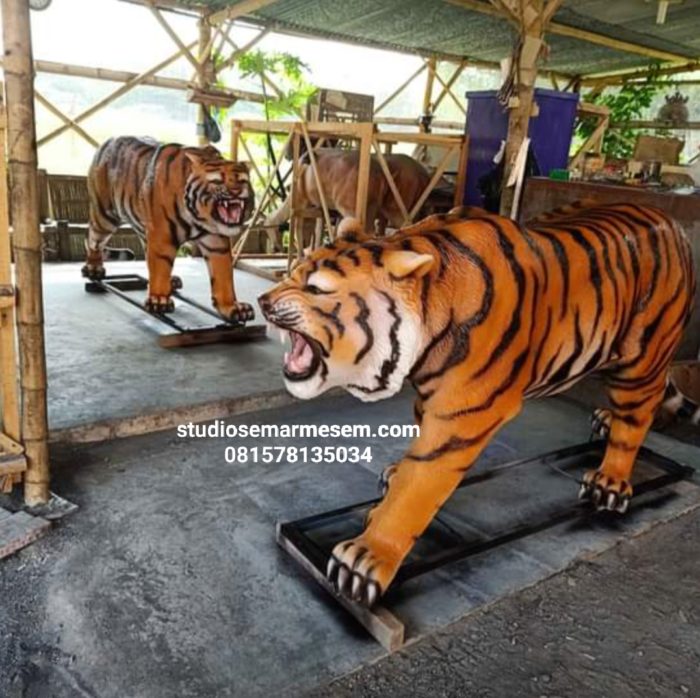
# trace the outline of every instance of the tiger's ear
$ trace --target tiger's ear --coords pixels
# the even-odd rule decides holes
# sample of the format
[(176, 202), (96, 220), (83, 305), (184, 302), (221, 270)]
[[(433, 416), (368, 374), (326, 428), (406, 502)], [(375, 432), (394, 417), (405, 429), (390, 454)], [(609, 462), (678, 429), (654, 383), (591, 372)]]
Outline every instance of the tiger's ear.
[(422, 254), (408, 250), (390, 250), (385, 253), (383, 260), (384, 266), (393, 279), (404, 279), (410, 276), (420, 278), (430, 271), (434, 262), (433, 256), (426, 254)]
[(213, 146), (210, 145), (202, 148), (188, 148), (183, 150), (184, 155), (188, 158), (193, 165), (200, 165), (207, 162), (218, 159), (222, 159), (221, 153)]

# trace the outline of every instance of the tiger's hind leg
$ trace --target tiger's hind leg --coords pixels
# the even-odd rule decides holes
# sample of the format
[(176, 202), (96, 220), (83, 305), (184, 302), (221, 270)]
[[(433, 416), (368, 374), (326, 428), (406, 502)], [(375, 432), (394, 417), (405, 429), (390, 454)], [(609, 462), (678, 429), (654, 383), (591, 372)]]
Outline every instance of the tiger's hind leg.
[(622, 371), (609, 379), (607, 391), (612, 406), (610, 410), (598, 410), (596, 418), (602, 431), (607, 431), (607, 446), (601, 467), (585, 474), (579, 496), (583, 499), (590, 499), (596, 508), (622, 513), (626, 512), (632, 495), (631, 476), (638, 451), (653, 423), (656, 412), (664, 398), (668, 369), (664, 367), (651, 381), (645, 376), (638, 376), (636, 371), (628, 372)]
[(105, 225), (96, 225), (92, 221), (89, 226), (87, 238), (85, 242), (86, 256), (86, 261), (81, 270), (82, 276), (94, 281), (103, 279), (105, 277), (104, 258), (104, 250), (109, 240), (117, 229), (117, 226), (109, 227)]

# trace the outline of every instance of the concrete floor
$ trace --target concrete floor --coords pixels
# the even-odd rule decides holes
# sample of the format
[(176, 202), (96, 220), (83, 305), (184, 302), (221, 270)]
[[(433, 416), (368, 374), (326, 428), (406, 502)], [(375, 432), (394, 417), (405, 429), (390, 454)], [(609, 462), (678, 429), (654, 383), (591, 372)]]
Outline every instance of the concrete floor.
[[(404, 440), (369, 440), (375, 460), (367, 467), (344, 464), (226, 465), (223, 440), (181, 440), (172, 431), (100, 444), (54, 447), (55, 491), (79, 504), (81, 509), (38, 543), (0, 564), (0, 696), (72, 696), (226, 696), (299, 695), (316, 689), (329, 696), (326, 684), (387, 656), (381, 648), (274, 544), (274, 524), (375, 496), (377, 474), (405, 450)], [(621, 523), (564, 524), (407, 583), (391, 598), (392, 609), (406, 622), (410, 639), (419, 641), (468, 615), (539, 583), (579, 560), (599, 553), (700, 506), (700, 487), (689, 482), (669, 487), (663, 503), (633, 509)], [(482, 468), (586, 440), (589, 431), (586, 411), (559, 398), (530, 403), (520, 418), (500, 432), (477, 467)], [(410, 396), (367, 406), (348, 397), (332, 398), (232, 419), (244, 423), (407, 423), (411, 420)], [(487, 496), (461, 496), (461, 511), (495, 521), (533, 503), (546, 503), (547, 493), (575, 501), (577, 484), (550, 474), (539, 488), (532, 478), (518, 476)], [(668, 456), (700, 468), (698, 448), (653, 434), (647, 445)], [(501, 696), (520, 695), (521, 675), (504, 673), (500, 685), (497, 672), (475, 694)], [(574, 640), (577, 654), (593, 654), (606, 648), (598, 635)], [(504, 630), (496, 628), (494, 636), (484, 635), (484, 663), (496, 652)], [(531, 618), (516, 609), (512, 622), (521, 624), (515, 633), (526, 646)], [(667, 652), (684, 651), (684, 642), (667, 641)], [(595, 599), (603, 617), (608, 600), (603, 594)], [(633, 588), (643, 583), (642, 576), (631, 577)], [(571, 612), (586, 614), (586, 609), (574, 605)], [(441, 653), (450, 656), (449, 640)], [(559, 610), (567, 613), (564, 597)]]
[[(266, 393), (283, 392), (281, 369), (281, 344), (268, 340), (249, 344), (231, 345), (224, 344), (180, 349), (162, 349), (157, 345), (154, 331), (162, 329), (163, 325), (117, 298), (85, 293), (79, 264), (44, 264), (44, 286), (50, 427), (54, 431), (110, 420), (114, 421), (146, 414), (166, 414), (176, 408), (220, 401), (218, 414), (232, 411), (236, 400)], [(174, 272), (184, 279), (184, 292), (209, 307), (210, 285), (203, 259), (177, 258)], [(255, 304), (258, 322), (263, 323), (255, 300), (271, 283), (246, 272), (235, 272), (236, 288), (241, 300)], [(139, 273), (146, 276), (145, 262), (107, 262), (108, 274)], [(209, 323), (208, 317), (178, 307), (178, 316), (186, 323)]]

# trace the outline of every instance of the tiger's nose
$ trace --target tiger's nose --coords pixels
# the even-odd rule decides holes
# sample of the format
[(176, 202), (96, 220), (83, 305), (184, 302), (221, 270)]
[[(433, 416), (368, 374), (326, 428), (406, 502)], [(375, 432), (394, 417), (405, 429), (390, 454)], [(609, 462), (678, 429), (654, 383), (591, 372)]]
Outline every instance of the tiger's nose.
[(267, 317), (272, 310), (273, 304), (268, 293), (259, 296), (258, 301), (259, 305), (264, 316)]

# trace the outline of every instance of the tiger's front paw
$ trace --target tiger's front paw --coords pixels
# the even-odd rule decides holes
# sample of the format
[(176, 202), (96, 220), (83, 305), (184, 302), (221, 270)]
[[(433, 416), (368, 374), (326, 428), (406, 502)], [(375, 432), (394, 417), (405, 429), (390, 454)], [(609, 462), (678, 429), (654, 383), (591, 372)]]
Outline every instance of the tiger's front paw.
[(219, 313), (228, 321), (234, 323), (245, 323), (254, 319), (255, 313), (252, 305), (245, 303), (236, 303), (231, 306), (223, 308), (218, 308)]
[(94, 264), (90, 262), (87, 262), (81, 269), (82, 276), (92, 281), (99, 281), (105, 278), (106, 274), (105, 267), (101, 264)]
[(158, 314), (172, 313), (175, 308), (173, 300), (168, 296), (149, 295), (144, 304), (146, 309), (149, 313)]
[(632, 487), (628, 481), (615, 478), (599, 470), (590, 470), (584, 476), (579, 495), (580, 499), (591, 501), (597, 510), (606, 510), (623, 514), (628, 510), (632, 494)]
[(327, 577), (334, 585), (338, 593), (352, 600), (369, 607), (373, 606), (381, 595), (386, 591), (399, 568), (401, 559), (391, 559), (386, 553), (377, 551), (363, 534), (354, 539), (340, 543), (334, 548), (327, 566)]

